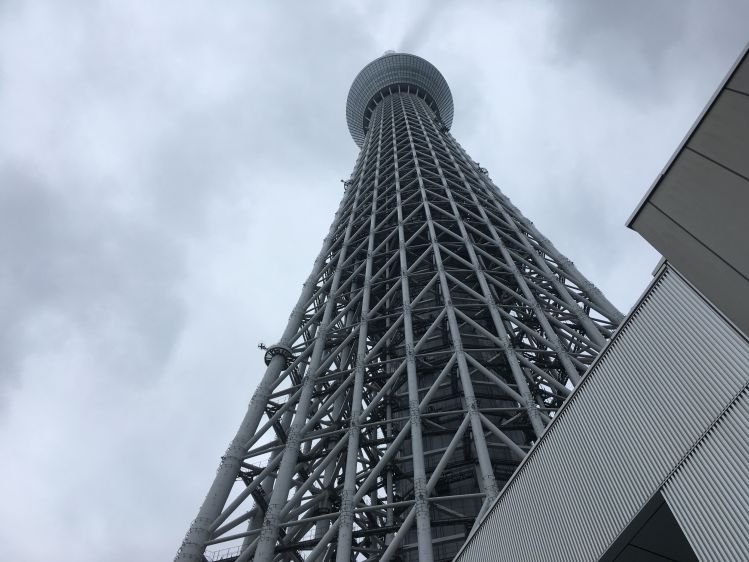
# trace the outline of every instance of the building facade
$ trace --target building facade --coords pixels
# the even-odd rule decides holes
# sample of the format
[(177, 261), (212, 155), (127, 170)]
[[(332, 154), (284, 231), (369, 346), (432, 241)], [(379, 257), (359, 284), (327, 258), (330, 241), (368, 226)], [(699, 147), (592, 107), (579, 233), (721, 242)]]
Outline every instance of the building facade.
[(334, 560), (452, 560), (480, 514), (485, 512), (619, 325), (622, 315), (509, 201), (449, 132), (454, 113), (450, 88), (435, 67), (417, 56), (388, 52), (362, 69), (350, 89), (346, 113), (350, 133), (361, 150), (331, 229), (279, 343), (266, 349), (267, 369), (178, 555), (177, 560)]

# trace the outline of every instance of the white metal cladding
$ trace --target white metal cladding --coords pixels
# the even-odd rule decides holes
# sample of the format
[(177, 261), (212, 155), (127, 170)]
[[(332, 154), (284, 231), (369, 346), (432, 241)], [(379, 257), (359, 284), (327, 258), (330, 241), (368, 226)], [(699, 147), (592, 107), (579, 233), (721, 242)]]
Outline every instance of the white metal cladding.
[[(571, 560), (576, 562), (598, 560), (735, 396), (747, 384), (748, 343), (673, 270), (666, 267), (604, 351), (511, 480), (456, 560), (465, 561)], [(683, 501), (695, 487), (684, 483), (685, 492), (677, 496)]]
[(703, 561), (749, 560), (749, 511), (749, 489), (747, 485), (747, 473), (749, 465), (749, 390), (745, 387), (741, 393), (664, 486), (663, 495), (696, 554)]

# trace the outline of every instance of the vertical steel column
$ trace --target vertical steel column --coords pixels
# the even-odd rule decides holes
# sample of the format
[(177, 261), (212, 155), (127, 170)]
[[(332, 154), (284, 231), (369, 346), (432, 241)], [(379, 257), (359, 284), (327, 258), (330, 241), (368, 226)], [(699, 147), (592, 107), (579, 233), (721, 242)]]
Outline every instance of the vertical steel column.
[[(270, 562), (273, 558), (279, 530), (279, 522), (278, 514), (287, 500), (298, 457), (301, 432), (306, 424), (307, 414), (318, 369), (325, 346), (325, 341), (335, 302), (335, 295), (341, 276), (341, 266), (345, 260), (355, 215), (352, 209), (345, 233), (330, 291), (310, 362), (309, 372), (303, 382), (302, 393), (298, 402), (295, 417), (288, 435), (283, 458), (279, 467), (275, 486), (269, 503), (259, 541), (254, 558), (255, 562)], [(362, 184), (360, 180), (354, 199), (353, 205), (355, 210), (362, 188)], [(366, 162), (368, 155), (364, 157)]]
[(424, 562), (433, 561), (429, 513), (429, 507), (426, 501), (426, 478), (421, 420), (419, 406), (418, 383), (415, 360), (411, 307), (410, 286), (408, 276), (408, 263), (406, 248), (399, 167), (399, 159), (395, 126), (394, 105), (391, 100), (392, 137), (394, 156), (396, 201), (398, 216), (398, 228), (402, 297), (406, 361), (409, 413), (411, 433), (412, 460), (414, 477), (413, 482), (419, 558)]
[(355, 507), (354, 500), (361, 429), (360, 417), (362, 410), (362, 402), (367, 353), (368, 321), (371, 291), (372, 266), (376, 227), (380, 161), (382, 142), (382, 119), (380, 119), (376, 160), (375, 177), (372, 195), (372, 207), (370, 215), (365, 272), (363, 287), (364, 292), (361, 305), (354, 385), (352, 395), (351, 411), (348, 432), (349, 433), (344, 482), (340, 512), (340, 524), (336, 557), (336, 562), (349, 562), (351, 558), (351, 547), (353, 532), (353, 511)]
[[(385, 416), (388, 421), (385, 426), (385, 438), (392, 442), (393, 436), (394, 424), (390, 421), (393, 417), (392, 398), (392, 392), (385, 397), (386, 402), (385, 409)], [(389, 466), (385, 472), (385, 485), (386, 503), (391, 505), (394, 501), (394, 475), (392, 470)], [(386, 357), (387, 363), (386, 370), (391, 378), (393, 374), (393, 369), (391, 364), (392, 356), (390, 350), (392, 339), (388, 338), (386, 341), (386, 347), (388, 350)], [(394, 527), (394, 509), (389, 506), (386, 510), (385, 526), (389, 528)], [(385, 324), (387, 329), (391, 324), (391, 319), (390, 314), (392, 297), (388, 297), (385, 306)], [(391, 268), (388, 264), (386, 276), (388, 280), (388, 287), (392, 278)], [(389, 544), (392, 538), (392, 532), (385, 535), (385, 545)], [(390, 242), (388, 242), (386, 248), (386, 256), (391, 252)]]
[[(447, 314), (450, 338), (457, 357), (458, 368), (465, 401), (465, 407), (469, 414), (474, 443), (479, 461), (483, 488), (488, 502), (493, 501), (499, 491), (494, 474), (479, 413), (470, 373), (465, 357), (460, 331), (450, 295), (450, 290), (445, 273), (441, 254), (419, 164), (418, 158), (409, 122), (406, 117), (405, 125), (413, 158), (417, 173), (418, 183), (429, 233), (429, 237), (444, 299), (444, 306)], [(406, 111), (402, 98), (398, 99), (405, 115)]]

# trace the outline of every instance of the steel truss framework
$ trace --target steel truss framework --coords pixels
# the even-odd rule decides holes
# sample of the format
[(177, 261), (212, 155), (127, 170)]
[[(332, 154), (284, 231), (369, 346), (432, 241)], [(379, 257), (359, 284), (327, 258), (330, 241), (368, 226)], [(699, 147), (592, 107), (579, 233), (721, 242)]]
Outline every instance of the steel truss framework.
[(231, 558), (239, 561), (304, 560), (450, 560), (464, 540), (478, 514), (488, 506), (622, 319), (620, 312), (516, 209), (454, 139), (422, 97), (401, 86), (385, 94), (373, 112), (361, 152), (328, 236), (279, 343), (267, 349), (267, 369), (214, 481), (176, 559), (202, 561), (204, 550), (232, 547)]

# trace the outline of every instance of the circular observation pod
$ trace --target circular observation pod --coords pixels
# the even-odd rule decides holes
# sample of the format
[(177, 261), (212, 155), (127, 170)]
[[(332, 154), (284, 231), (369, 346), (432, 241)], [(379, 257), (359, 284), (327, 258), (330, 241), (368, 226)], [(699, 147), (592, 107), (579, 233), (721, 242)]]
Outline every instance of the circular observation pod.
[(350, 89), (347, 100), (346, 115), (349, 130), (358, 147), (362, 147), (372, 113), (378, 102), (391, 93), (401, 91), (413, 93), (424, 99), (447, 128), (451, 127), (453, 116), (453, 100), (448, 84), (439, 71), (429, 62), (415, 55), (387, 51), (384, 55), (371, 62), (360, 71)]

